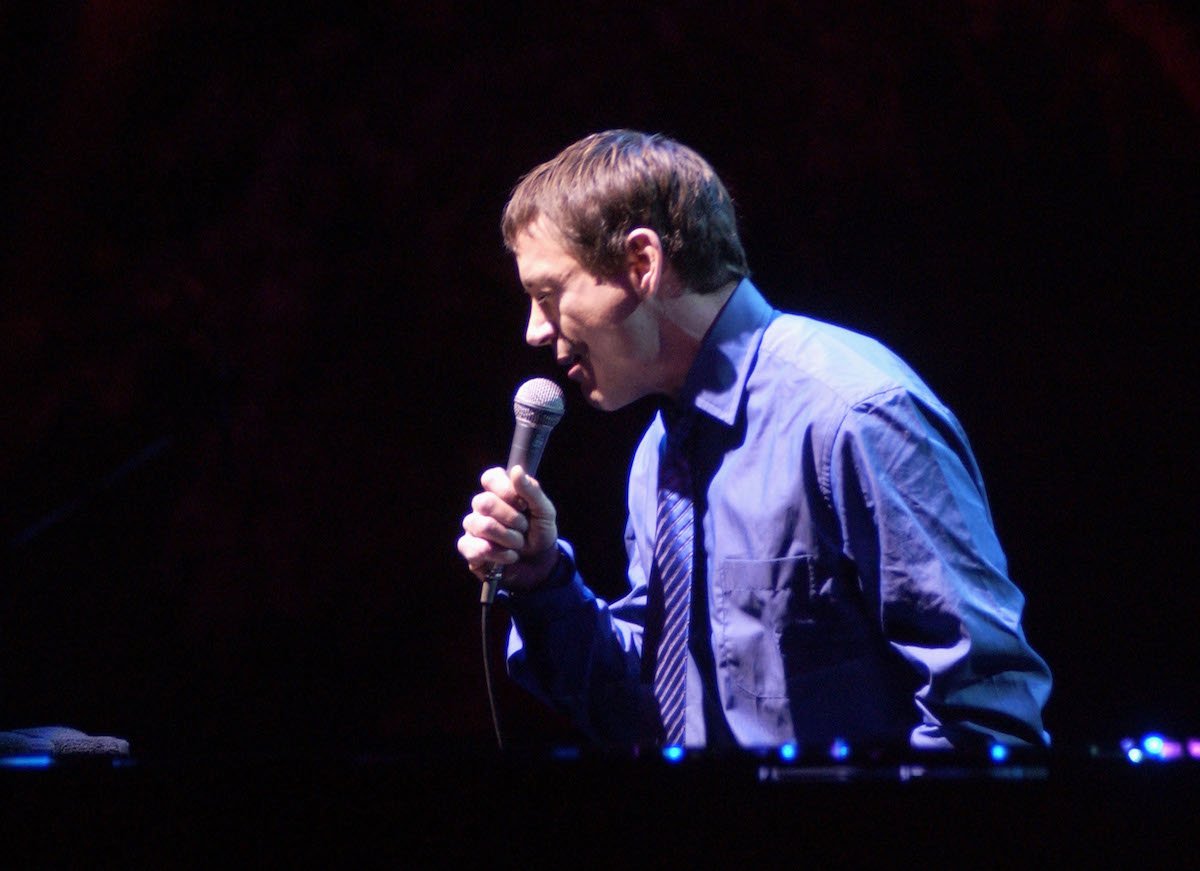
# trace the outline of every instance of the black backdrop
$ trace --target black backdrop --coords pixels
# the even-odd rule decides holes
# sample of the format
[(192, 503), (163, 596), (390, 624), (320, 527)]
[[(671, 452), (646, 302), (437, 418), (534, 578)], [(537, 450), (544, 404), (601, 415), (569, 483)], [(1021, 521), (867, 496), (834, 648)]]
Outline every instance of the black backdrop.
[[(906, 357), (956, 411), (973, 439), (1014, 577), (1027, 594), (1026, 631), (1057, 675), (1047, 723), (1061, 746), (1080, 747), (1153, 728), (1198, 734), (1194, 362), (1187, 299), (1195, 294), (1200, 191), (1200, 42), (1182, 4), (1037, 2), (760, 4), (751, 12), (581, 4), (564, 13), (530, 5), (481, 17), (462, 4), (377, 4), (374, 12), (145, 1), (8, 5), (0, 13), (3, 114), (0, 487), (0, 729), (55, 722), (128, 738), (141, 751), (408, 747), (491, 741), (478, 652), (476, 589), (453, 548), (478, 472), (503, 460), (511, 430), (510, 394), (525, 376), (552, 373), (552, 360), (522, 345), (524, 305), (496, 225), (507, 192), (520, 173), (585, 133), (616, 125), (663, 131), (693, 145), (716, 165), (737, 198), (754, 277), (773, 302), (878, 336)], [(623, 479), (647, 406), (602, 416), (568, 387), (568, 409), (541, 470), (586, 573), (604, 593), (620, 588)], [(506, 687), (505, 710), (517, 741), (570, 740), (567, 728)]]

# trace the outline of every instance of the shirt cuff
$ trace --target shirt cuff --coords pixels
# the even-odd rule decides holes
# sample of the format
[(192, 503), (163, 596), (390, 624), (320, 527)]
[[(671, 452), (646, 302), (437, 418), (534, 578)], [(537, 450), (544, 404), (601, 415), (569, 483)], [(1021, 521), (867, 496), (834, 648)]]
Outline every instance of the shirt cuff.
[(572, 611), (595, 598), (583, 583), (576, 570), (571, 545), (560, 539), (556, 545), (559, 551), (558, 561), (545, 582), (532, 590), (520, 592), (502, 590), (500, 594), (506, 597), (514, 615), (518, 620), (529, 619), (552, 620), (557, 616)]

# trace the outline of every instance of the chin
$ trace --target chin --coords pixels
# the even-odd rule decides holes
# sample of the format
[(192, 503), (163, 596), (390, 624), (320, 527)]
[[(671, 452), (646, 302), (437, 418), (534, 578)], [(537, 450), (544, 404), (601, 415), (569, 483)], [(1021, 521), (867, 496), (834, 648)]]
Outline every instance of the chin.
[(585, 398), (589, 405), (599, 410), (606, 411), (612, 411), (614, 408), (603, 395), (598, 392), (593, 390), (585, 394)]
[(606, 389), (593, 378), (589, 377), (580, 384), (581, 391), (585, 399), (592, 407), (605, 411), (616, 411), (632, 403), (645, 393), (637, 389), (634, 385), (620, 382), (609, 386), (617, 389)]
[(600, 410), (607, 411), (616, 411), (630, 404), (635, 397), (624, 395), (617, 395), (605, 394), (598, 389), (594, 388), (586, 393), (586, 399), (590, 405)]
[(614, 410), (609, 398), (594, 384), (589, 385), (581, 385), (581, 392), (586, 402), (591, 406), (600, 410), (607, 411)]

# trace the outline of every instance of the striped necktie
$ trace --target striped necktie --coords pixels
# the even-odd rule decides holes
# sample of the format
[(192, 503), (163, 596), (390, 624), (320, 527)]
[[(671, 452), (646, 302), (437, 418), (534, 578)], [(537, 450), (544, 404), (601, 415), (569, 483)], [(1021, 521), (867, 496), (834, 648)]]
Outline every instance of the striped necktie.
[(664, 744), (682, 746), (685, 737), (687, 646), (694, 545), (694, 517), (690, 475), (684, 445), (691, 418), (667, 420), (668, 430), (660, 444), (657, 521), (654, 554), (663, 595), (663, 622), (654, 675), (654, 691), (664, 728)]

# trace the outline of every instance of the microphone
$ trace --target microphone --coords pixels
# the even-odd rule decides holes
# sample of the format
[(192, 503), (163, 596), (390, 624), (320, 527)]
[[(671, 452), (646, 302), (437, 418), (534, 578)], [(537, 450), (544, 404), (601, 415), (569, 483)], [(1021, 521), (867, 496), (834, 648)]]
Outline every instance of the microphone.
[[(509, 470), (518, 465), (522, 466), (528, 475), (535, 475), (551, 430), (562, 419), (565, 409), (562, 387), (547, 378), (533, 378), (520, 385), (514, 397), (515, 428), (507, 464)], [(504, 572), (504, 565), (492, 565), (489, 569), (481, 590), (480, 604), (492, 604)]]

